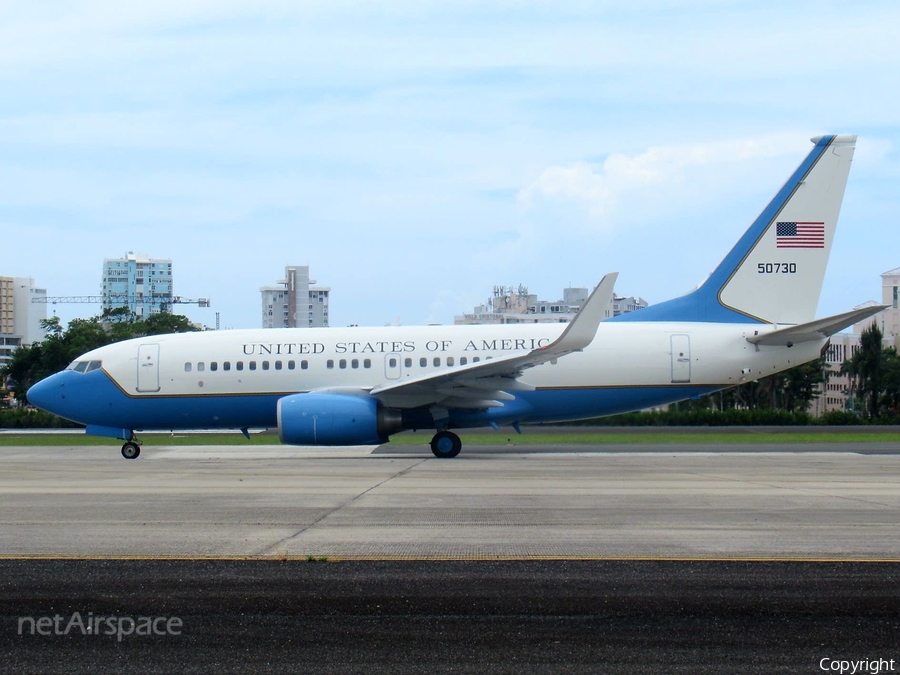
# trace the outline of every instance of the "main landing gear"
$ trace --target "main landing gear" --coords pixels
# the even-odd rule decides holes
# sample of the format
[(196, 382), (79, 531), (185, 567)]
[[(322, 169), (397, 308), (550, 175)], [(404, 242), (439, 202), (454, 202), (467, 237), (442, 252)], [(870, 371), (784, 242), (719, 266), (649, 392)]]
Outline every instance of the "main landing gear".
[(430, 446), (433, 453), (437, 458), (452, 458), (457, 456), (460, 452), (462, 447), (462, 443), (458, 435), (447, 430), (443, 430), (435, 434), (431, 441)]
[(136, 459), (140, 454), (140, 447), (138, 443), (133, 440), (125, 442), (121, 449), (121, 453), (125, 459)]

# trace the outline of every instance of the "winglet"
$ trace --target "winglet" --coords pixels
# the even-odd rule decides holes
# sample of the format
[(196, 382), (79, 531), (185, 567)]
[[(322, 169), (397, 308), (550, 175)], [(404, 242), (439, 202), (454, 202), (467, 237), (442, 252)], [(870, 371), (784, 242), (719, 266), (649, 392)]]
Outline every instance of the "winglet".
[(541, 350), (560, 355), (584, 349), (592, 342), (612, 297), (618, 273), (614, 272), (604, 276), (574, 318), (556, 340)]

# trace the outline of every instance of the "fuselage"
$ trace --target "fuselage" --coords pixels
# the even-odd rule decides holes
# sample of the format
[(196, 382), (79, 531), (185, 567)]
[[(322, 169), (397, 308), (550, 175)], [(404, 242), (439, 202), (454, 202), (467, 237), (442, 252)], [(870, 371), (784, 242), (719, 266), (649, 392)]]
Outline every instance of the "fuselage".
[[(522, 325), (239, 330), (153, 336), (113, 344), (85, 354), (68, 369), (38, 384), (28, 396), (41, 407), (88, 426), (128, 429), (264, 428), (275, 426), (277, 401), (288, 395), (310, 392), (330, 392), (362, 395), (383, 383), (397, 382), (543, 347), (561, 335), (563, 324), (526, 324)], [(757, 347), (745, 339), (772, 327), (759, 324), (733, 324), (653, 322), (602, 322), (592, 343), (584, 350), (526, 370), (520, 379), (530, 391), (511, 391), (499, 407), (451, 410), (447, 428), (576, 420), (647, 408), (701, 395), (784, 370), (817, 357), (825, 340), (788, 347)], [(403, 428), (425, 428), (434, 425), (425, 401), (420, 409), (410, 400), (394, 401), (388, 395), (380, 399), (382, 406), (404, 408)]]

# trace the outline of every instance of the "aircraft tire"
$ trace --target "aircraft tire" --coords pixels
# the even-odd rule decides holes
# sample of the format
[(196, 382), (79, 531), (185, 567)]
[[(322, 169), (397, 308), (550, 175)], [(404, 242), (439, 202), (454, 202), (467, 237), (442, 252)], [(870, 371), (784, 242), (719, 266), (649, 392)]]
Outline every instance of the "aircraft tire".
[(458, 435), (452, 432), (444, 430), (437, 433), (432, 439), (430, 445), (433, 454), (438, 458), (447, 459), (456, 457), (460, 452), (462, 448), (462, 443)]
[(121, 450), (122, 454), (125, 459), (136, 459), (140, 454), (140, 447), (136, 443), (128, 441), (123, 445)]

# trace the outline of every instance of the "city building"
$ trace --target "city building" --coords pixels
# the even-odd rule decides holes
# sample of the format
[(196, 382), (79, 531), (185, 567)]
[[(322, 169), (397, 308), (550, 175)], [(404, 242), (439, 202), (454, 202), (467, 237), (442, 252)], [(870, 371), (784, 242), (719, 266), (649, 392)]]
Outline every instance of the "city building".
[(869, 301), (854, 308), (859, 309), (877, 304), (888, 305), (885, 310), (862, 322), (855, 325), (852, 333), (839, 333), (832, 336), (825, 354), (829, 376), (820, 397), (811, 403), (810, 413), (818, 417), (827, 412), (852, 410), (852, 399), (850, 395), (850, 377), (840, 374), (842, 363), (856, 354), (860, 346), (861, 333), (875, 323), (883, 334), (883, 348), (891, 347), (900, 350), (900, 267), (882, 274), (882, 299), (880, 303)]
[(141, 320), (152, 314), (169, 311), (174, 299), (172, 265), (171, 259), (153, 259), (146, 255), (130, 252), (123, 258), (105, 259), (103, 267), (102, 294), (102, 306), (104, 310), (127, 307)]
[(42, 341), (45, 336), (40, 322), (46, 318), (46, 304), (32, 302), (35, 297), (46, 297), (46, 289), (36, 288), (34, 279), (15, 277), (0, 277), (0, 368), (10, 360), (15, 349), (19, 346)]
[[(563, 298), (555, 301), (539, 300), (536, 295), (529, 293), (527, 287), (520, 284), (518, 287), (494, 286), (494, 296), (485, 303), (474, 308), (473, 312), (456, 316), (453, 323), (458, 325), (535, 323), (569, 323), (589, 296), (589, 289), (581, 287), (569, 287), (563, 289)], [(608, 318), (646, 307), (648, 303), (641, 298), (616, 296), (611, 299), (604, 316)]]
[(876, 317), (884, 335), (900, 336), (900, 267), (882, 274), (882, 304), (887, 305), (887, 309)]
[(630, 296), (628, 297), (622, 297), (614, 296), (611, 303), (612, 309), (607, 311), (607, 318), (639, 310), (648, 306), (647, 301), (639, 297)]
[(260, 288), (262, 304), (262, 327), (267, 328), (294, 327), (328, 327), (329, 321), (330, 287), (312, 286), (318, 282), (309, 278), (309, 266), (286, 266), (283, 280), (278, 281), (279, 286), (269, 286)]

